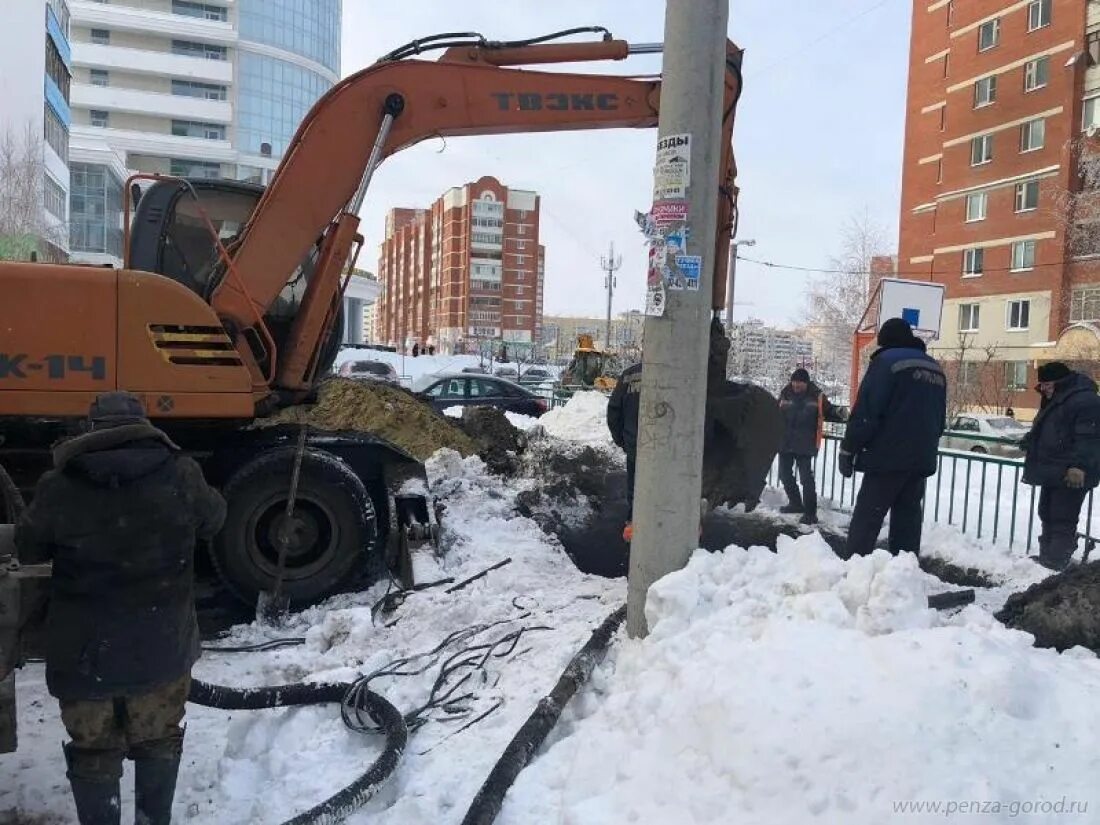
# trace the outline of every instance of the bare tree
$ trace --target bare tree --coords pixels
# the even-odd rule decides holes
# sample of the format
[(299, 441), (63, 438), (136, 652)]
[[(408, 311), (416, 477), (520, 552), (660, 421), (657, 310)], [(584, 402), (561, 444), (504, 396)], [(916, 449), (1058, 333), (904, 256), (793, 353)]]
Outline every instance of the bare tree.
[(949, 350), (939, 350), (934, 353), (944, 369), (948, 385), (947, 413), (949, 423), (964, 412), (979, 412), (993, 414), (999, 414), (1012, 404), (1012, 389), (1008, 385), (1005, 361), (999, 348), (995, 345), (980, 346), (975, 344), (973, 335), (963, 333), (958, 336), (957, 345)]
[(866, 308), (870, 293), (872, 258), (884, 254), (889, 247), (885, 229), (866, 212), (848, 219), (842, 231), (840, 254), (829, 262), (832, 272), (811, 281), (803, 314), (803, 324), (818, 340), (817, 372), (825, 379), (847, 383), (851, 364), (852, 335)]
[(21, 135), (11, 126), (0, 132), (0, 259), (30, 259), (30, 252), (44, 252), (43, 245), (47, 243), (62, 247), (66, 232), (65, 228), (49, 221), (44, 214), (45, 167), (43, 137), (31, 124), (27, 124)]

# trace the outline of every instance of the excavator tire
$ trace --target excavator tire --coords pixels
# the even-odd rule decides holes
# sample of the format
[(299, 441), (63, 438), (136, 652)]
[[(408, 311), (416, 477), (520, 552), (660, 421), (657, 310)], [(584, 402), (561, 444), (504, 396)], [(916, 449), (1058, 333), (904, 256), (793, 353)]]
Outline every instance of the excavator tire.
[[(361, 479), (343, 459), (322, 450), (307, 449), (303, 456), (295, 504), (296, 540), (287, 553), (283, 590), (293, 605), (310, 604), (334, 593), (356, 572), (372, 566), (367, 554), (378, 551), (376, 539), (378, 527), (375, 507)], [(278, 528), (285, 514), (295, 456), (294, 448), (268, 451), (237, 470), (222, 490), (227, 502), (227, 521), (210, 549), (214, 565), (226, 586), (246, 604), (255, 604), (259, 592), (274, 589), (278, 565)]]

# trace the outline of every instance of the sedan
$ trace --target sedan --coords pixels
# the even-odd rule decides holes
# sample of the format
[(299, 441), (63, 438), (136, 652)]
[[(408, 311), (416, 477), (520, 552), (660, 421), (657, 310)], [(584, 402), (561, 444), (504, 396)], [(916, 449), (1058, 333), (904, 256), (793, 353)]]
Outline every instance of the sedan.
[(979, 414), (965, 414), (956, 417), (942, 439), (942, 446), (948, 449), (968, 451), (981, 454), (989, 454), (1009, 458), (1018, 458), (1023, 456), (1023, 451), (1017, 443), (1029, 430), (1028, 426), (1009, 417)]
[(340, 366), (338, 376), (360, 381), (378, 381), (395, 384), (399, 384), (399, 377), (393, 366), (388, 363), (380, 361), (358, 360), (346, 362)]
[(505, 411), (539, 418), (547, 409), (547, 402), (529, 390), (509, 381), (494, 377), (458, 374), (435, 377), (416, 392), (440, 411), (455, 406), (490, 406)]
[(539, 367), (530, 367), (524, 372), (520, 378), (520, 383), (525, 384), (539, 384), (552, 381), (553, 377), (549, 370)]
[(511, 380), (518, 380), (519, 374), (516, 368), (506, 366), (497, 368), (494, 373), (495, 376)]

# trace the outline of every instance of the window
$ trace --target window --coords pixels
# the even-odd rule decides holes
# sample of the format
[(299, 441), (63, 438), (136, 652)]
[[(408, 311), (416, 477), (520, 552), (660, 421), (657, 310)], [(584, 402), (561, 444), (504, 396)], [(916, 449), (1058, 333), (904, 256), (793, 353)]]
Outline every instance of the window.
[(1087, 129), (1094, 127), (1100, 126), (1100, 97), (1092, 97), (1084, 100), (1083, 105), (1083, 121), (1082, 128)]
[(1006, 302), (1006, 329), (1010, 331), (1018, 331), (1027, 330), (1029, 326), (1030, 300), (1013, 300)]
[(972, 248), (964, 251), (963, 275), (966, 277), (980, 276), (983, 272), (984, 262), (984, 249), (980, 248)]
[(221, 6), (184, 0), (172, 0), (172, 13), (179, 15), (214, 21), (227, 21), (227, 8)]
[(97, 69), (90, 69), (90, 83), (92, 86), (105, 87), (109, 87), (109, 73), (107, 70)]
[(71, 17), (69, 8), (65, 0), (47, 0), (48, 7), (54, 14), (60, 28), (67, 38), (70, 36), (70, 23)]
[(1036, 243), (1033, 239), (1024, 241), (1019, 241), (1012, 244), (1011, 265), (1011, 271), (1019, 271), (1030, 270), (1034, 268), (1035, 262)]
[(47, 143), (64, 163), (68, 164), (69, 154), (69, 130), (47, 101), (44, 105), (44, 136)]
[(47, 173), (43, 173), (43, 188), (44, 206), (50, 214), (64, 221), (66, 217), (66, 191)]
[(176, 159), (170, 159), (170, 174), (174, 176), (189, 177), (195, 177), (212, 179), (221, 177), (221, 167), (219, 163)]
[(959, 307), (959, 332), (973, 332), (979, 329), (980, 304), (961, 304)]
[(985, 51), (994, 47), (998, 44), (1000, 35), (1000, 19), (998, 18), (982, 24), (979, 28), (978, 33), (978, 51)]
[(1074, 288), (1071, 294), (1070, 321), (1076, 322), (1081, 321), (1093, 321), (1100, 320), (1100, 286)]
[[(980, 426), (977, 420), (973, 418), (961, 417), (956, 419), (951, 429), (963, 432), (980, 432)], [(960, 383), (969, 382), (975, 380), (977, 376), (976, 372), (973, 368), (977, 366), (977, 362), (962, 362), (959, 364), (960, 370)]]
[(227, 100), (227, 87), (223, 85), (183, 80), (173, 79), (171, 83), (171, 94), (179, 96), (184, 96), (214, 100)]
[(1049, 25), (1051, 21), (1051, 12), (1052, 0), (1032, 0), (1028, 8), (1028, 30), (1033, 31)]
[(521, 224), (517, 226), (517, 234), (521, 236), (526, 234), (526, 229), (527, 229), (526, 225)]
[(1009, 361), (1005, 363), (1005, 381), (1006, 389), (1016, 391), (1024, 390), (1028, 389), (1028, 363), (1025, 361)]
[(212, 60), (227, 60), (227, 50), (226, 46), (220, 46), (198, 42), (172, 39), (172, 53), (175, 54), (202, 58)]
[(91, 109), (89, 112), (91, 126), (105, 128), (109, 126), (109, 112), (102, 110), (97, 110)]
[(970, 194), (966, 196), (966, 222), (972, 222), (984, 220), (987, 216), (988, 194), (984, 192)]
[[(958, 363), (958, 376), (957, 383), (960, 385), (977, 385), (980, 379), (980, 363), (975, 361), (962, 361)], [(963, 418), (956, 420), (957, 428), (963, 431), (970, 431), (979, 432), (979, 426), (976, 420), (972, 419)]]
[(974, 107), (978, 108), (992, 104), (996, 98), (996, 76), (983, 78), (975, 82), (974, 91)]
[(971, 165), (976, 166), (991, 162), (993, 155), (993, 135), (982, 135), (971, 140)]
[(70, 102), (70, 90), (71, 74), (56, 47), (52, 38), (46, 37), (45, 66), (47, 76), (55, 83), (66, 103)]
[(123, 181), (105, 166), (97, 164), (72, 163), (70, 167), (71, 186), (69, 200), (70, 210), (69, 221), (70, 243), (74, 251), (101, 253), (122, 257), (122, 199)]
[(1046, 86), (1048, 82), (1049, 70), (1049, 57), (1044, 56), (1030, 61), (1025, 65), (1024, 73), (1025, 75), (1025, 92), (1030, 92)]
[(221, 124), (179, 120), (173, 120), (171, 126), (171, 134), (175, 136), (196, 137), (211, 140), (225, 140), (226, 134), (226, 127)]
[(1034, 151), (1043, 148), (1045, 141), (1045, 120), (1041, 118), (1026, 122), (1021, 127), (1021, 141), (1020, 152), (1026, 152)]
[(1037, 209), (1039, 196), (1039, 181), (1037, 180), (1023, 182), (1017, 185), (1015, 191), (1015, 211), (1018, 213)]
[(94, 28), (90, 30), (90, 39), (93, 44), (104, 45), (110, 45), (110, 31), (105, 29), (100, 29)]

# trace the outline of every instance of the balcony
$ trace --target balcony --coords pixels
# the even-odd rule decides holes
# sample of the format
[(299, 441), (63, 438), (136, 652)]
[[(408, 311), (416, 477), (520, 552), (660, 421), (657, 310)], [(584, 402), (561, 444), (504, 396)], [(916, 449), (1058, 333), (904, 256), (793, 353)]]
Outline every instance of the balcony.
[(74, 126), (74, 134), (79, 132), (81, 136), (98, 137), (105, 141), (116, 150), (141, 154), (203, 161), (235, 163), (238, 158), (229, 141), (174, 136), (169, 134), (85, 126)]
[(73, 83), (71, 91), (71, 97), (73, 105), (95, 109), (161, 116), (178, 119), (227, 124), (232, 122), (232, 105), (227, 101), (221, 101), (113, 87), (105, 87)]
[(78, 42), (74, 47), (73, 59), (75, 65), (173, 77), (226, 84), (233, 83), (233, 65), (231, 61), (212, 60), (160, 51), (127, 48)]
[(103, 28), (120, 31), (130, 31), (169, 38), (200, 41), (220, 45), (231, 45), (237, 42), (237, 34), (230, 22), (212, 21), (164, 12), (158, 12), (105, 3), (91, 2), (87, 0), (70, 0), (71, 23), (96, 28)]

